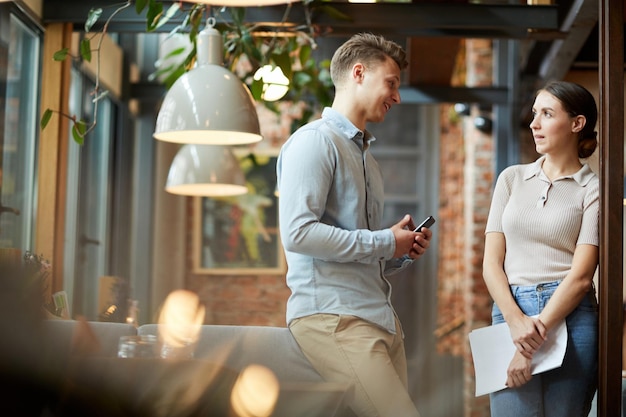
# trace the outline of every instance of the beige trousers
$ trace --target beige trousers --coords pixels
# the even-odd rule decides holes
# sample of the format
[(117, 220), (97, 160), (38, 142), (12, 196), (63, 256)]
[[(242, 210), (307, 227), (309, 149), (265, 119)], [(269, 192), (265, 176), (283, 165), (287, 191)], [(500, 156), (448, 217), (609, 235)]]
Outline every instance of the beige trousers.
[(400, 322), (396, 320), (397, 331), (395, 335), (369, 322), (353, 316), (342, 316), (330, 314), (318, 314), (293, 320), (290, 325), (290, 330), (305, 355), (321, 376), (327, 381), (349, 383), (354, 387), (354, 398), (350, 406), (358, 417), (419, 417), (419, 414), (407, 391), (407, 366)]

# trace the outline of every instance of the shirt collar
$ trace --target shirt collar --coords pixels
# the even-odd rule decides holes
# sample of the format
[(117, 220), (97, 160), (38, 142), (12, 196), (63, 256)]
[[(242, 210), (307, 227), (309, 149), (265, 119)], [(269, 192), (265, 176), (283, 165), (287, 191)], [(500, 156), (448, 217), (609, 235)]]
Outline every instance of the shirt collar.
[[(365, 149), (376, 139), (367, 129), (363, 132), (353, 125), (351, 121), (342, 114), (329, 107), (325, 107), (322, 113), (322, 118), (336, 126), (347, 138), (356, 142), (361, 146), (365, 145)], [(362, 140), (363, 137), (366, 140)]]
[[(573, 179), (581, 186), (586, 186), (591, 180), (595, 175), (591, 169), (588, 164), (583, 164), (582, 168), (575, 173), (561, 178), (569, 178)], [(546, 155), (542, 156), (533, 163), (528, 165), (527, 166), (524, 172), (524, 180), (527, 180), (535, 176), (540, 177), (546, 178), (542, 171), (542, 165)]]

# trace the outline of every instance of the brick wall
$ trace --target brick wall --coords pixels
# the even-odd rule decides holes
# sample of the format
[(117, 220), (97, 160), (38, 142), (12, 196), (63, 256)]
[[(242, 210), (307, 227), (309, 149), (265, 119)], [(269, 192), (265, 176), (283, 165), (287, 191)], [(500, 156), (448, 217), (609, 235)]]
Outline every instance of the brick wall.
[[(465, 330), (467, 334), (475, 328), (482, 327), (490, 323), (491, 301), (482, 277), (482, 257), (484, 250), (484, 233), (491, 197), (491, 192), (494, 179), (493, 156), (494, 145), (492, 135), (478, 131), (468, 119), (466, 123), (466, 197), (465, 216), (468, 221), (466, 225), (466, 291), (466, 312), (467, 316)], [(491, 86), (493, 77), (491, 41), (486, 40), (467, 40), (467, 46), (468, 86)], [(488, 396), (474, 397), (474, 371), (467, 337), (466, 336), (465, 373), (465, 416), (490, 416)], [(477, 109), (473, 108), (472, 116), (476, 115)]]
[(286, 285), (284, 276), (276, 275), (234, 275), (230, 276), (214, 275), (204, 275), (190, 274), (188, 278), (187, 285), (189, 290), (196, 292), (205, 304), (207, 313), (205, 323), (210, 324), (250, 325), (273, 326), (285, 327), (285, 310), (289, 291)]
[(465, 259), (464, 218), (464, 176), (465, 154), (463, 132), (463, 119), (456, 114), (452, 104), (441, 104), (440, 109), (441, 128), (440, 133), (440, 191), (438, 232), (440, 236), (438, 268), (438, 311), (436, 336), (438, 352), (442, 354), (448, 353), (457, 356), (463, 356), (464, 352), (465, 292), (464, 284), (465, 270)]
[(287, 299), (290, 293), (286, 283), (284, 274), (252, 275), (217, 275), (197, 274), (193, 273), (193, 221), (194, 199), (188, 198), (188, 208), (187, 267), (186, 288), (198, 294), (199, 298), (206, 306), (205, 324), (232, 325), (239, 325), (286, 326), (285, 319)]
[(475, 417), (482, 416), (486, 417), (490, 415), (487, 395), (477, 398), (473, 395), (475, 391), (473, 364), (467, 336), (471, 330), (489, 325), (490, 321), (492, 301), (487, 291), (482, 275), (482, 263), (484, 248), (484, 233), (491, 196), (491, 190), (493, 182), (493, 139), (491, 135), (483, 133), (474, 128), (471, 119), (474, 113), (464, 122), (467, 128), (465, 136), (466, 162), (466, 184), (465, 215), (467, 220), (465, 230), (465, 303), (466, 321), (463, 329), (465, 334), (464, 342), (465, 385), (465, 415)]
[[(490, 324), (491, 300), (482, 277), (482, 259), (484, 248), (484, 230), (489, 208), (494, 177), (493, 158), (494, 145), (492, 135), (481, 132), (474, 127), (473, 120), (479, 113), (479, 109), (473, 105), (470, 116), (460, 117), (454, 112), (451, 105), (442, 105), (440, 155), (440, 238), (438, 278), (439, 282), (438, 298), (439, 310), (437, 335), (438, 339), (437, 350), (464, 357), (464, 415), (474, 417), (490, 416), (488, 396), (475, 397), (474, 372), (467, 334), (473, 329)], [(459, 72), (463, 79), (461, 83), (470, 86), (490, 86), (492, 82), (492, 52), (490, 40), (466, 40), (465, 45), (466, 69)]]

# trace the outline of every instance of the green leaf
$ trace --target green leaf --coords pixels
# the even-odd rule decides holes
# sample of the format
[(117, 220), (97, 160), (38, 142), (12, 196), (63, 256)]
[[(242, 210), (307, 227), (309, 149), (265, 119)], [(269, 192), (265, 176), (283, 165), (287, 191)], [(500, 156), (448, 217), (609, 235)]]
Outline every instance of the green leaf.
[(45, 128), (48, 124), (53, 114), (52, 110), (50, 109), (46, 109), (43, 114), (41, 118), (40, 124), (41, 130), (45, 129)]
[(89, 33), (94, 24), (96, 23), (102, 14), (103, 11), (102, 8), (91, 8), (88, 14), (87, 20), (85, 21), (84, 28), (86, 33)]
[(189, 14), (189, 24), (191, 27), (189, 32), (190, 40), (194, 43), (197, 35), (201, 30), (201, 25), (203, 28), (204, 16), (204, 8), (198, 5), (194, 5), (192, 9)]
[(86, 61), (91, 62), (91, 50), (90, 39), (86, 38), (83, 38), (80, 43), (80, 53), (82, 58)]
[(187, 56), (183, 64), (185, 68), (191, 68), (192, 64), (194, 64), (197, 56), (197, 50), (195, 44), (194, 44), (192, 49)]
[(349, 21), (353, 21), (353, 19), (349, 16), (341, 12), (337, 9), (331, 6), (327, 5), (321, 5), (318, 7), (316, 7), (320, 12), (327, 15), (332, 18), (340, 20)]
[(300, 63), (304, 66), (305, 63), (310, 59), (312, 51), (312, 48), (308, 45), (302, 45), (300, 48), (299, 53), (299, 57)]
[(84, 138), (81, 136), (80, 135), (74, 127), (72, 130), (72, 136), (75, 142), (79, 145), (83, 145), (84, 143)]
[(64, 48), (60, 50), (55, 52), (53, 56), (53, 60), (56, 61), (64, 61), (68, 55), (69, 53), (69, 48)]
[(155, 29), (157, 29), (168, 22), (180, 9), (179, 3), (174, 3), (169, 7), (164, 16), (160, 16), (154, 28)]
[(80, 145), (83, 145), (84, 141), (85, 132), (87, 127), (85, 122), (81, 120), (76, 122), (75, 122), (72, 128), (72, 135), (75, 142)]
[(147, 78), (151, 82), (156, 80), (161, 76), (165, 76), (175, 70), (175, 65), (173, 64), (166, 67), (159, 68), (159, 69), (149, 74)]
[(280, 68), (287, 79), (291, 80), (293, 75), (291, 59), (289, 51), (285, 51), (281, 53), (272, 55), (272, 59), (276, 65)]
[(186, 49), (186, 47), (179, 47), (181, 48), (177, 48), (168, 53), (163, 59), (166, 59), (174, 57), (179, 55), (183, 53)]
[(243, 28), (241, 32), (239, 43), (243, 51), (252, 62), (254, 64), (258, 64), (264, 60), (264, 56), (260, 49), (256, 46), (254, 38), (248, 28)]
[(241, 7), (230, 7), (229, 10), (231, 16), (234, 24), (238, 27), (240, 27), (244, 26), (245, 10), (245, 8)]
[(246, 47), (254, 47), (254, 38), (251, 33), (249, 29), (245, 27), (242, 27), (240, 33), (240, 42)]
[(277, 107), (278, 101), (273, 101), (275, 102), (264, 102), (265, 107), (267, 108), (278, 116), (280, 117), (281, 113), (281, 110)]
[(253, 97), (256, 101), (260, 101), (262, 100), (263, 86), (263, 81), (261, 80), (253, 80), (249, 87), (251, 93)]
[(143, 11), (147, 4), (147, 0), (136, 0), (135, 3), (135, 9), (137, 14), (141, 14), (142, 10)]
[(332, 87), (332, 80), (329, 68), (322, 67), (319, 71), (318, 78), (320, 82), (324, 87), (328, 88)]
[(163, 4), (159, 2), (150, 1), (146, 17), (147, 27), (147, 31), (150, 32), (154, 31), (157, 27), (159, 19), (163, 13)]
[(293, 79), (295, 84), (300, 85), (305, 85), (309, 83), (313, 78), (308, 74), (302, 71), (299, 71), (295, 73)]

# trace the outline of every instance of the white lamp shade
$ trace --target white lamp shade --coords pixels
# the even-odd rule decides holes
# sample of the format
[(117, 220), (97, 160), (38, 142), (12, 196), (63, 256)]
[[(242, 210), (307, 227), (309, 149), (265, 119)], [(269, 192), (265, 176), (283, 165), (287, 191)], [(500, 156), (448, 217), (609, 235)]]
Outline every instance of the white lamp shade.
[(167, 92), (157, 117), (154, 137), (159, 140), (177, 143), (224, 145), (239, 145), (259, 142), (262, 138), (254, 100), (249, 90), (237, 76), (222, 66), (223, 39), (218, 31), (209, 25), (198, 34), (197, 47), (197, 66), (179, 77)]
[(236, 76), (226, 69), (217, 65), (208, 65), (192, 69), (181, 76), (167, 92), (157, 118), (154, 137), (160, 140), (177, 143), (238, 145), (258, 142), (262, 139), (257, 112), (250, 92)]
[(204, 145), (186, 144), (178, 151), (172, 163), (166, 183), (166, 191), (173, 194), (191, 196), (205, 196), (209, 197), (242, 195), (248, 192), (245, 183), (245, 177), (237, 160), (229, 147), (216, 145)]

